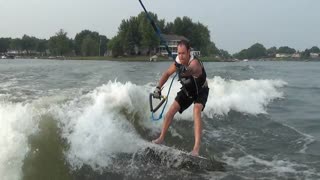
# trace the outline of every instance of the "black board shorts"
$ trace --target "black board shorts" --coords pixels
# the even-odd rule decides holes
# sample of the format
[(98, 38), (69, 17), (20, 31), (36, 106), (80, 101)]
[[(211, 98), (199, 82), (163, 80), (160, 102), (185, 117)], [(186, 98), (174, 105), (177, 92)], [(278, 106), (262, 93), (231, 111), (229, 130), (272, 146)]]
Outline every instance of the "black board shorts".
[(191, 97), (188, 97), (183, 90), (180, 90), (177, 94), (176, 98), (175, 99), (180, 106), (179, 114), (180, 112), (180, 114), (185, 110), (193, 103), (199, 103), (203, 105), (203, 107), (202, 111), (204, 110), (205, 104), (206, 104), (209, 92), (209, 88), (207, 87), (203, 87), (199, 92), (199, 94), (195, 96)]

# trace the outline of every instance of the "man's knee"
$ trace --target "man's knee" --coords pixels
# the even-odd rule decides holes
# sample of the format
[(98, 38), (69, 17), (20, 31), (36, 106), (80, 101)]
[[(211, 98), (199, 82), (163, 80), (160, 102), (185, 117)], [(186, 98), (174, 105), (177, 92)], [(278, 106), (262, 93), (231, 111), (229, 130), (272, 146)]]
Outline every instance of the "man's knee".
[(178, 112), (180, 110), (180, 106), (178, 102), (176, 101), (174, 101), (172, 105), (173, 108), (175, 112)]
[(175, 100), (174, 102), (169, 109), (169, 111), (167, 113), (168, 116), (173, 116), (180, 110), (180, 106)]
[(203, 105), (200, 103), (195, 103), (194, 106), (194, 112), (201, 112), (203, 108)]

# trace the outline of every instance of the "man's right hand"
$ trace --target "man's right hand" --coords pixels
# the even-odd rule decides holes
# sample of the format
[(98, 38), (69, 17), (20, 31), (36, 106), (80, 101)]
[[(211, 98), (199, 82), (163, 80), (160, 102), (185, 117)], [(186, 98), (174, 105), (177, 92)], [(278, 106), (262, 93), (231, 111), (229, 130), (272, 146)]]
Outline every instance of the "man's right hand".
[(160, 99), (161, 97), (161, 88), (160, 87), (156, 87), (156, 88), (153, 93), (153, 98), (155, 98)]

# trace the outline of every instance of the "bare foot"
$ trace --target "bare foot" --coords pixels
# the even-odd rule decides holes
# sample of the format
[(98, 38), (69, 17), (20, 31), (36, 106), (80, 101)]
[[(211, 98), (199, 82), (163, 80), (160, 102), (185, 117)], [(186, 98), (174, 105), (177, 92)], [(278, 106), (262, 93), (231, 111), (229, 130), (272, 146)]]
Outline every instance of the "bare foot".
[(192, 150), (191, 155), (197, 157), (199, 156), (199, 151), (197, 150)]
[(154, 140), (152, 140), (152, 143), (158, 144), (162, 144), (164, 140), (163, 139), (159, 137), (160, 138), (158, 138)]

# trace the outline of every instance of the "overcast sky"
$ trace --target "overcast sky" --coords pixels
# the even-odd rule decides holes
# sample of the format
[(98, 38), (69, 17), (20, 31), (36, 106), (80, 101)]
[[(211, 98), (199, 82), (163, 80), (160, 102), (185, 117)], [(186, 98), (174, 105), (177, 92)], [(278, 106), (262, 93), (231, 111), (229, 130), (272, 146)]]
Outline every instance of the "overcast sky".
[[(217, 47), (228, 51), (234, 53), (249, 47), (257, 42), (262, 43), (267, 48), (274, 46), (278, 47), (287, 45), (298, 50), (303, 50), (311, 47), (315, 45), (320, 47), (320, 0), (198, 0), (194, 1), (188, 0), (142, 0), (148, 10), (157, 14), (160, 19), (164, 19), (168, 22), (171, 22), (177, 17), (189, 16), (194, 22), (200, 22), (207, 26), (211, 33), (211, 40), (216, 43)], [(119, 25), (122, 19), (126, 19), (139, 14), (142, 10), (138, 0), (0, 0), (0, 37), (20, 37), (24, 34), (47, 39), (56, 33), (61, 28), (65, 30), (70, 38), (74, 38), (74, 36), (82, 30), (87, 29), (98, 32), (111, 38), (117, 33)]]

